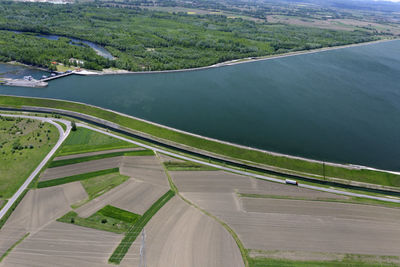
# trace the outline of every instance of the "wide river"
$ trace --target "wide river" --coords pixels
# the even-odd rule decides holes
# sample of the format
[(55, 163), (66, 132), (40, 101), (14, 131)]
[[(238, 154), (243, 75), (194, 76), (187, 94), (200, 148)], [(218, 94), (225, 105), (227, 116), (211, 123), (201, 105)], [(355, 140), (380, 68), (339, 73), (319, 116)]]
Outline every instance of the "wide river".
[(359, 164), (385, 169), (400, 171), (400, 40), (383, 43), (261, 61), (198, 71), (155, 74), (114, 75), (96, 76), (71, 76), (50, 82), (48, 88), (32, 88), (0, 87), (0, 94), (4, 94), (43, 97), (71, 100), (87, 103), (114, 110), (194, 133), (240, 144), (282, 153), (335, 162)]

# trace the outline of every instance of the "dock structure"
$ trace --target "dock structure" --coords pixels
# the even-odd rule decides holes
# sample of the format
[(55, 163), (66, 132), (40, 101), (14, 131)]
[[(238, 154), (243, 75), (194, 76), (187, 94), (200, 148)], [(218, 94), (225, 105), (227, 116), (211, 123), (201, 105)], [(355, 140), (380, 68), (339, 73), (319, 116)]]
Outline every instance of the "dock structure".
[(74, 74), (74, 72), (68, 72), (61, 74), (45, 78), (40, 80), (40, 81), (45, 82), (56, 79), (67, 76)]

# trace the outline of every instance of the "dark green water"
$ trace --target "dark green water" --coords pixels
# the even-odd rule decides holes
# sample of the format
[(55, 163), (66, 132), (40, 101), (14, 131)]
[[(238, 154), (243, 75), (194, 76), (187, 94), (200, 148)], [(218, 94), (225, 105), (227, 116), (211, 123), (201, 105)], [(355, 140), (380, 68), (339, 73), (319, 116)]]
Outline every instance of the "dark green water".
[(336, 162), (359, 164), (385, 169), (400, 170), (400, 41), (390, 42), (318, 53), (243, 64), (227, 67), (192, 72), (86, 77), (72, 76), (51, 82), (47, 88), (24, 88), (0, 87), (0, 94), (22, 95), (65, 99), (88, 103), (132, 115), (187, 131), (240, 144), (288, 154)]

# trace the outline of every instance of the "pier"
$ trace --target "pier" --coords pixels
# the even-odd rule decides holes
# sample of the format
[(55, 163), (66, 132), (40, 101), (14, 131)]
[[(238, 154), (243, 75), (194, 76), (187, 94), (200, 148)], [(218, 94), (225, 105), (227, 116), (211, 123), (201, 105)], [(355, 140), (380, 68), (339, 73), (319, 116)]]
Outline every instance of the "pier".
[(74, 73), (72, 70), (71, 72), (67, 72), (62, 74), (60, 74), (53, 76), (47, 77), (49, 78), (40, 79), (40, 81), (44, 82), (48, 82), (48, 81), (56, 79), (67, 76), (74, 74)]

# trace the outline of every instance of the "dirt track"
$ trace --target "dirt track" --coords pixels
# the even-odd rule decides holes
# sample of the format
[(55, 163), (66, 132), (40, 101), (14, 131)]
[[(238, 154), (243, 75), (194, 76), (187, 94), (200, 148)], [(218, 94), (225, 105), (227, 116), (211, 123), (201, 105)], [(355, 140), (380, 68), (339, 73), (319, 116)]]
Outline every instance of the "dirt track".
[(250, 182), (248, 178), (220, 172), (171, 172), (174, 181), (184, 196), (206, 210), (228, 223), (239, 236), (246, 248), (264, 250), (298, 251), (330, 253), (346, 253), (400, 256), (400, 214), (399, 209), (353, 204), (315, 201), (305, 201), (282, 199), (252, 199), (246, 198), (240, 199), (233, 189), (238, 189), (239, 193), (245, 191), (273, 195), (277, 194), (313, 197), (313, 196), (336, 197), (335, 195), (262, 181)]
[[(152, 267), (220, 267), (224, 266), (235, 267), (239, 267), (244, 266), (239, 249), (231, 236), (219, 223), (187, 204), (178, 197), (174, 197), (155, 215), (146, 227), (146, 252), (147, 266)], [(128, 258), (122, 261), (121, 267), (138, 266), (138, 261), (140, 242), (140, 238), (138, 238), (128, 252)], [(129, 258), (136, 258), (135, 260)]]

